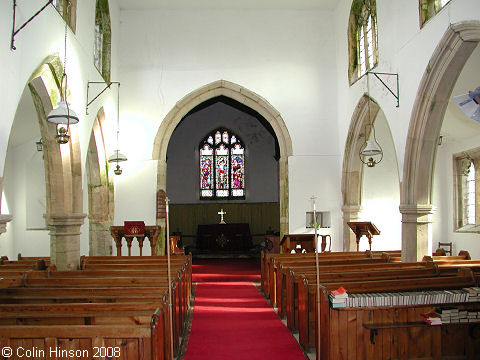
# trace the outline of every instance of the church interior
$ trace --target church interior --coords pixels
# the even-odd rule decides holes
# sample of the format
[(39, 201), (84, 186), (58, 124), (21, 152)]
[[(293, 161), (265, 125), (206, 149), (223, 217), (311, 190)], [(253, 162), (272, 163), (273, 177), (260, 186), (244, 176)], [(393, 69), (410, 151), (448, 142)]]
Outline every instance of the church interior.
[[(389, 304), (368, 313), (358, 305), (344, 311), (331, 306), (348, 302), (328, 298), (350, 278), (349, 294), (401, 291), (477, 291), (480, 297), (480, 43), (480, 2), (476, 0), (243, 0), (5, 0), (0, 3), (1, 75), (0, 101), (5, 115), (0, 125), (0, 312), (7, 317), (0, 321), (0, 348), (12, 345), (13, 327), (41, 325), (43, 330), (30, 329), (35, 338), (46, 338), (39, 350), (49, 342), (77, 336), (66, 332), (58, 335), (46, 325), (70, 325), (80, 335), (87, 324), (100, 335), (91, 336), (90, 350), (110, 344), (101, 326), (115, 326), (112, 319), (78, 308), (83, 315), (58, 323), (50, 319), (35, 320), (36, 303), (20, 310), (30, 285), (41, 299), (64, 296), (52, 289), (68, 283), (70, 299), (85, 299), (75, 285), (97, 289), (97, 297), (86, 302), (118, 301), (118, 310), (139, 318), (138, 339), (156, 321), (160, 335), (151, 333), (147, 345), (133, 345), (128, 352), (134, 358), (177, 359), (214, 359), (219, 345), (201, 342), (210, 325), (236, 321), (236, 317), (210, 318), (209, 294), (223, 293), (223, 303), (254, 303), (257, 311), (240, 310), (240, 314), (254, 315), (272, 310), (285, 322), (261, 343), (273, 343), (286, 334), (287, 338), (274, 352), (263, 347), (248, 350), (276, 358), (371, 358), (383, 342), (378, 358), (440, 358), (444, 355), (478, 359), (480, 324), (429, 331), (415, 327), (428, 306)], [(104, 283), (110, 278), (120, 288), (138, 285), (138, 297), (146, 297), (137, 309), (125, 291), (113, 296)], [(251, 332), (247, 340), (264, 336), (243, 327), (225, 338), (230, 356), (237, 331)], [(229, 296), (257, 296), (240, 281), (255, 283), (262, 297), (253, 301)], [(473, 293), (471, 303), (456, 306), (462, 312), (480, 312)], [(163, 296), (163, 313), (152, 318), (150, 305)], [(129, 319), (118, 325), (119, 338), (128, 338)], [(379, 283), (361, 285), (360, 268)], [(338, 339), (342, 331), (351, 335), (352, 325), (357, 329), (344, 346)], [(192, 317), (190, 349), (183, 330)], [(410, 344), (421, 333), (423, 348)], [(228, 282), (235, 292), (215, 287)], [(376, 325), (391, 322), (398, 325), (385, 328)], [(206, 330), (197, 325), (207, 316)], [(70, 350), (82, 348), (70, 340)], [(122, 344), (119, 358), (127, 357)], [(231, 315), (234, 306), (220, 313)]]

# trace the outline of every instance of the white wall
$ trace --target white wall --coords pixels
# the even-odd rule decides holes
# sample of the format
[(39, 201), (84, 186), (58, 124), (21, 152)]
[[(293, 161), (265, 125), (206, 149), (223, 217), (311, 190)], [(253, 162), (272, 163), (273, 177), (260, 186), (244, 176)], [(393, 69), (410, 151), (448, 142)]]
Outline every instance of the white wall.
[[(359, 215), (360, 220), (367, 221), (371, 221), (380, 231), (380, 235), (372, 237), (372, 250), (401, 250), (401, 214), (399, 213), (400, 197), (400, 187), (396, 155), (392, 135), (388, 126), (385, 116), (380, 110), (374, 122), (376, 138), (384, 153), (382, 161), (371, 169), (364, 164), (363, 171), (362, 194), (362, 210)], [(360, 243), (360, 250), (366, 250), (369, 248), (367, 239), (362, 239)], [(373, 131), (370, 135), (371, 140), (373, 137)]]
[[(260, 95), (279, 111), (286, 124), (293, 143), (294, 156), (289, 160), (289, 164), (296, 164), (296, 156), (315, 156), (315, 168), (330, 167), (332, 174), (340, 174), (338, 134), (336, 125), (335, 90), (335, 73), (334, 42), (332, 37), (319, 37), (318, 34), (328, 33), (333, 25), (330, 13), (321, 11), (229, 10), (152, 10), (148, 11), (122, 11), (120, 66), (122, 86), (122, 108), (125, 112), (124, 118), (141, 118), (146, 127), (139, 136), (142, 149), (132, 149), (132, 156), (150, 160), (156, 130), (165, 116), (181, 98), (204, 85), (222, 79), (234, 82)], [(290, 166), (290, 189), (302, 188), (304, 179), (310, 179), (306, 190), (310, 196), (314, 191), (331, 203), (337, 203), (340, 190), (340, 182), (332, 182), (327, 190), (316, 185), (312, 164)], [(132, 217), (132, 210), (116, 198), (116, 217)], [(290, 197), (291, 214), (303, 207), (304, 199), (291, 192)], [(148, 201), (143, 191), (131, 183), (132, 195), (141, 201)], [(144, 211), (135, 215), (142, 217), (148, 216)], [(148, 176), (154, 178), (157, 174), (153, 171)], [(332, 168), (331, 157), (336, 159)]]
[[(341, 167), (345, 142), (353, 111), (366, 88), (365, 78), (350, 87), (347, 74), (348, 64), (347, 29), (351, 0), (340, 0), (334, 12), (315, 10), (197, 10), (166, 10), (120, 11), (115, 0), (109, 0), (112, 20), (112, 80), (121, 81), (120, 149), (130, 159), (124, 166), (124, 175), (115, 178), (115, 224), (121, 224), (125, 220), (142, 219), (151, 225), (155, 220), (155, 201), (157, 165), (152, 159), (153, 140), (163, 119), (181, 98), (204, 85), (222, 79), (234, 82), (262, 96), (282, 115), (293, 143), (293, 156), (289, 159), (290, 231), (300, 230), (304, 225), (306, 211), (311, 209), (310, 197), (315, 194), (319, 210), (332, 210), (332, 234), (335, 249), (341, 242)], [(400, 77), (400, 108), (395, 108), (396, 101), (379, 82), (373, 78), (370, 91), (381, 107), (391, 130), (401, 179), (402, 175), (406, 140), (412, 108), (419, 84), (434, 50), (450, 23), (480, 18), (480, 2), (476, 0), (453, 0), (420, 31), (418, 19), (418, 0), (377, 0), (379, 39), (379, 64), (375, 71), (398, 72)], [(0, 101), (3, 119), (0, 123), (0, 177), (6, 177), (6, 152), (11, 127), (21, 96), (29, 77), (47, 56), (57, 52), (63, 57), (63, 21), (51, 5), (16, 37), (17, 51), (8, 51), (12, 21), (11, 1), (1, 1), (0, 6), (0, 41), (3, 46), (0, 56), (2, 86), (0, 90)], [(76, 127), (79, 132), (83, 172), (93, 120), (99, 108), (105, 106), (107, 122), (114, 130), (116, 91), (107, 91), (89, 108), (89, 115), (85, 115), (87, 81), (100, 81), (101, 77), (93, 65), (93, 32), (95, 0), (78, 1), (77, 33), (69, 32), (67, 69), (72, 107), (80, 117), (80, 122)], [(37, 0), (25, 0), (18, 3), (17, 24), (21, 24), (40, 7)], [(116, 148), (114, 131), (106, 131), (107, 154)], [(15, 247), (4, 233), (0, 240), (10, 257)], [(88, 241), (88, 223), (81, 228), (82, 253)]]
[[(420, 82), (435, 48), (451, 24), (463, 21), (480, 19), (480, 2), (476, 0), (453, 0), (421, 29), (419, 23), (418, 0), (397, 1), (393, 0), (377, 1), (378, 39), (378, 66), (372, 71), (399, 73), (400, 101), (400, 107), (396, 109), (396, 100), (381, 83), (372, 77), (370, 83), (370, 92), (384, 112), (393, 136), (394, 143), (397, 154), (399, 173), (402, 181), (406, 140), (413, 106)], [(350, 87), (348, 83), (348, 56), (347, 29), (351, 0), (341, 0), (335, 11), (335, 19), (336, 53), (338, 61), (338, 73), (337, 77), (338, 95), (338, 116), (340, 143), (345, 144), (348, 129), (354, 109), (363, 93), (367, 90), (365, 77), (358, 81)], [(396, 84), (388, 77), (384, 78), (394, 90)]]
[[(24, 256), (49, 256), (50, 250), (48, 229), (47, 231), (44, 220), (42, 225), (42, 219), (45, 209), (41, 210), (34, 204), (30, 204), (31, 200), (41, 201), (41, 197), (27, 198), (30, 186), (36, 186), (35, 181), (37, 181), (45, 187), (43, 164), (41, 161), (41, 153), (37, 152), (35, 144), (39, 137), (36, 137), (25, 143), (16, 147), (9, 148), (8, 161), (5, 167), (6, 175), (4, 185), (5, 200), (7, 201), (10, 213), (14, 216), (14, 220), (8, 224), (8, 231), (0, 239), (0, 244), (8, 243), (10, 248), (8, 253), (1, 253), (8, 256), (11, 259), (15, 259), (20, 251)], [(40, 171), (33, 178), (28, 176), (30, 173), (32, 163)], [(36, 216), (29, 213), (29, 209), (38, 209)], [(38, 226), (36, 229), (31, 229), (33, 225)]]
[[(64, 21), (53, 6), (49, 6), (15, 37), (16, 51), (10, 50), (13, 11), (11, 1), (1, 1), (0, 6), (0, 41), (3, 45), (0, 55), (0, 75), (2, 82), (0, 89), (0, 102), (3, 115), (0, 124), (0, 177), (4, 177), (6, 181), (12, 175), (6, 167), (7, 149), (11, 128), (17, 111), (21, 103), (21, 96), (31, 75), (42, 63), (46, 57), (58, 53), (63, 63), (64, 45)], [(108, 91), (97, 100), (89, 109), (89, 116), (85, 115), (87, 81), (103, 81), (93, 63), (93, 53), (95, 0), (83, 0), (77, 2), (77, 20), (76, 33), (68, 32), (67, 61), (68, 89), (71, 95), (69, 99), (72, 107), (81, 120), (75, 128), (79, 135), (82, 158), (82, 171), (85, 171), (85, 162), (92, 125), (98, 109), (105, 107), (107, 120), (116, 122), (116, 92)], [(19, 251), (26, 255), (40, 255), (50, 253), (46, 232), (28, 232), (28, 243), (26, 239), (25, 226), (27, 207), (24, 201), (20, 203), (16, 201), (8, 203), (9, 211), (14, 216), (12, 222), (7, 225), (7, 234), (0, 236), (0, 253), (14, 259)], [(118, 79), (117, 62), (119, 23), (119, 10), (116, 0), (109, 0), (112, 25), (112, 80)], [(17, 1), (17, 15), (16, 20), (17, 28), (38, 10), (43, 4), (36, 0)], [(88, 217), (81, 229), (81, 239), (82, 255), (88, 248)], [(107, 152), (112, 152), (115, 147), (114, 130), (106, 134)], [(25, 174), (14, 175), (14, 182), (21, 183), (26, 180)], [(84, 212), (88, 212), (88, 203), (84, 202)], [(83, 188), (85, 192), (87, 187), (85, 182)], [(32, 137), (36, 142), (38, 137)], [(7, 211), (2, 208), (2, 214)], [(5, 188), (9, 185), (5, 183)]]

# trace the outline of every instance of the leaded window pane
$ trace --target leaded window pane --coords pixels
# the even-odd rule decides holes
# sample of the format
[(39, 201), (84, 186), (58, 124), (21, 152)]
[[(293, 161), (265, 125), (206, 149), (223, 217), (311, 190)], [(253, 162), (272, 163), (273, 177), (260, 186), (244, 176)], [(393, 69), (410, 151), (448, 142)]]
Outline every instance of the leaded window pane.
[(201, 143), (199, 151), (200, 167), (200, 198), (207, 199), (211, 199), (220, 198), (224, 199), (231, 198), (245, 198), (245, 149), (242, 141), (236, 135), (225, 129), (218, 129), (207, 135)]

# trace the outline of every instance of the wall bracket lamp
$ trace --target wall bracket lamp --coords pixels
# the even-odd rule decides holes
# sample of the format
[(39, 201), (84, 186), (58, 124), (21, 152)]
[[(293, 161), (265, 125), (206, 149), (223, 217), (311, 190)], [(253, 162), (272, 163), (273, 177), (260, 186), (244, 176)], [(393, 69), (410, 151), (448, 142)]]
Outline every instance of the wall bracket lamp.
[(13, 22), (11, 38), (11, 50), (16, 50), (16, 48), (14, 44), (15, 40), (15, 36), (33, 20), (49, 5), (53, 3), (53, 0), (49, 0), (45, 5), (32, 16), (23, 24), (17, 29), (15, 29), (16, 23), (16, 13), (17, 1), (13, 0)]
[[(120, 82), (100, 82), (88, 81), (87, 84), (87, 98), (86, 111), (86, 115), (88, 115), (88, 107), (99, 97), (108, 89), (110, 89), (112, 84), (117, 84), (119, 88), (120, 86)], [(90, 84), (104, 84), (105, 86), (103, 90), (102, 90), (89, 101), (89, 92)]]
[[(398, 109), (399, 105), (399, 77), (398, 73), (390, 73), (376, 72), (368, 71), (366, 75), (371, 74), (375, 76), (390, 93), (394, 96), (397, 101), (397, 104), (396, 106)], [(378, 76), (380, 75), (391, 76), (395, 77), (396, 83), (396, 93)]]

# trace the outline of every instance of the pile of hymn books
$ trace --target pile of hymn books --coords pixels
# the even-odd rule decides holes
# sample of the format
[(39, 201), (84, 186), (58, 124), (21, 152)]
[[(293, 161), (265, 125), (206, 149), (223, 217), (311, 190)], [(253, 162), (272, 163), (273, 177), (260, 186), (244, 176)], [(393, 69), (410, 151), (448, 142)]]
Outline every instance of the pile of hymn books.
[(342, 308), (346, 307), (347, 302), (348, 298), (348, 295), (346, 291), (343, 287), (341, 287), (336, 290), (330, 292), (329, 297), (329, 298), (332, 308)]
[(467, 288), (462, 289), (468, 292), (468, 302), (476, 302), (480, 301), (480, 287), (470, 287), (468, 288)]
[(442, 323), (441, 317), (438, 313), (434, 312), (430, 312), (432, 313), (422, 314), (421, 313), (422, 319), (423, 317), (424, 322), (430, 325), (441, 325)]
[(407, 292), (371, 293), (347, 294), (344, 288), (342, 287), (330, 293), (329, 297), (332, 308), (368, 307), (389, 306), (417, 305), (440, 304), (474, 302), (480, 301), (480, 287), (475, 287), (465, 288), (461, 290), (446, 290)]
[(436, 310), (436, 312), (440, 317), (441, 323), (445, 324), (454, 323), (465, 323), (480, 322), (480, 311), (465, 310), (461, 310), (457, 308), (441, 308)]

